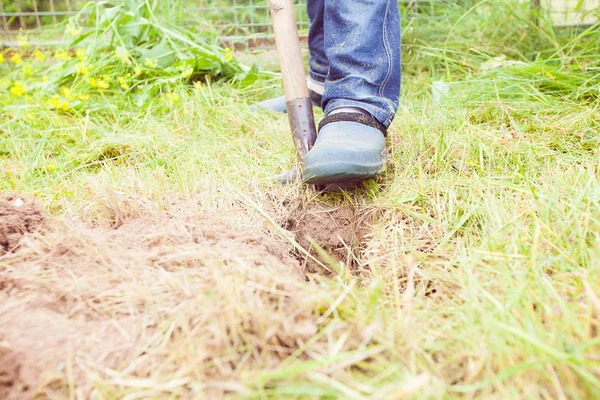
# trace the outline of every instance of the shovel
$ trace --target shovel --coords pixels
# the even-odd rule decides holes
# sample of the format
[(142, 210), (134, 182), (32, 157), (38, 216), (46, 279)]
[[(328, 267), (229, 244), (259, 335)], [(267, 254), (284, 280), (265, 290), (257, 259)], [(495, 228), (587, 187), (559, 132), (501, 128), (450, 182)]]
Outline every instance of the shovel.
[[(270, 13), (279, 57), (285, 96), (287, 113), (296, 151), (301, 161), (308, 151), (312, 148), (317, 136), (312, 105), (308, 90), (305, 70), (302, 58), (294, 8), (292, 0), (269, 0)], [(314, 186), (317, 190), (328, 191), (350, 190), (360, 186), (361, 182), (343, 182), (341, 183)], [(288, 171), (276, 176), (275, 180), (283, 184), (292, 183), (303, 177), (297, 168), (293, 168)]]

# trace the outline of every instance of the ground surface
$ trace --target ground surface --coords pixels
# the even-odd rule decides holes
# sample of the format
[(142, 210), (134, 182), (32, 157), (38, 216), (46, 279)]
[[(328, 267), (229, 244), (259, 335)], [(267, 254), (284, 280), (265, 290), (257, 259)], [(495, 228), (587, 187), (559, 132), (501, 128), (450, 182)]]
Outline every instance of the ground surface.
[[(2, 387), (9, 399), (27, 397), (35, 393), (38, 385), (55, 385), (60, 392), (61, 374), (67, 367), (72, 379), (78, 380), (84, 377), (80, 368), (102, 365), (102, 369), (117, 368), (137, 352), (144, 352), (144, 341), (151, 340), (161, 329), (157, 324), (162, 317), (150, 315), (147, 310), (151, 303), (170, 313), (183, 306), (185, 302), (194, 299), (187, 307), (198, 308), (194, 318), (218, 320), (221, 309), (216, 309), (198, 298), (198, 294), (209, 289), (208, 295), (242, 303), (252, 299), (229, 297), (237, 281), (249, 274), (257, 276), (271, 274), (302, 278), (299, 262), (288, 255), (288, 249), (268, 236), (250, 230), (238, 231), (219, 219), (198, 213), (172, 215), (154, 213), (124, 220), (117, 226), (108, 227), (90, 226), (78, 221), (60, 218), (49, 220), (42, 226), (37, 226), (39, 234), (21, 243), (18, 253), (6, 255), (3, 259), (7, 268), (3, 271), (0, 316), (3, 351)], [(2, 228), (12, 233), (10, 244), (17, 244), (17, 237), (35, 229), (30, 220), (40, 222), (38, 207), (28, 202), (15, 208), (15, 201), (13, 196), (3, 203)], [(286, 329), (296, 329), (293, 316), (286, 323)], [(217, 266), (221, 270), (209, 272), (202, 266)], [(221, 346), (215, 337), (211, 346)], [(181, 278), (165, 279), (169, 275)], [(260, 295), (254, 299), (260, 305)], [(219, 279), (215, 274), (223, 276), (225, 280)]]
[[(269, 178), (293, 165), (294, 157), (286, 116), (250, 110), (250, 103), (280, 92), (279, 82), (269, 77), (242, 88), (235, 83), (210, 83), (194, 88), (182, 85), (180, 101), (157, 101), (142, 109), (126, 97), (97, 97), (89, 110), (64, 112), (22, 99), (2, 106), (0, 124), (0, 398), (374, 398), (592, 398), (600, 396), (600, 163), (600, 127), (597, 31), (557, 32), (546, 26), (532, 29), (530, 17), (509, 6), (484, 6), (470, 11), (450, 5), (443, 13), (404, 20), (404, 70), (402, 103), (388, 141), (388, 167), (381, 177), (356, 193), (322, 195), (300, 185), (274, 185)], [(274, 65), (272, 52), (246, 58), (263, 59), (265, 67)]]

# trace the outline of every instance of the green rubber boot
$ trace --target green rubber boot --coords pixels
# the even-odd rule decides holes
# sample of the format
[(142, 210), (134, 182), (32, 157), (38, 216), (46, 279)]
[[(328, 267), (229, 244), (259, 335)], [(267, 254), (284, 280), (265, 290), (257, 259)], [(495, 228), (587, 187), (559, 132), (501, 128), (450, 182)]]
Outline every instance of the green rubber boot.
[[(385, 165), (385, 140), (384, 131), (375, 127), (377, 123), (371, 121), (375, 119), (369, 116), (370, 120), (370, 125), (366, 125), (360, 122), (339, 120), (324, 124), (322, 123), (314, 146), (305, 156), (303, 163), (303, 180), (307, 183), (318, 185), (336, 183), (359, 181), (373, 178), (382, 171)], [(360, 120), (360, 118), (352, 117), (348, 119)]]

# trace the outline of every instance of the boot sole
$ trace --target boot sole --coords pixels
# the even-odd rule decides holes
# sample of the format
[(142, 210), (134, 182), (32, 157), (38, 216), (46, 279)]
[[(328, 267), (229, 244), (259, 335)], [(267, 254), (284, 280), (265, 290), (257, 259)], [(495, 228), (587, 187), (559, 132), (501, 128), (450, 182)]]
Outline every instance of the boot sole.
[(312, 165), (304, 169), (303, 178), (306, 183), (319, 185), (355, 181), (360, 181), (373, 178), (382, 171), (385, 164), (385, 160), (380, 162), (374, 163), (325, 162)]

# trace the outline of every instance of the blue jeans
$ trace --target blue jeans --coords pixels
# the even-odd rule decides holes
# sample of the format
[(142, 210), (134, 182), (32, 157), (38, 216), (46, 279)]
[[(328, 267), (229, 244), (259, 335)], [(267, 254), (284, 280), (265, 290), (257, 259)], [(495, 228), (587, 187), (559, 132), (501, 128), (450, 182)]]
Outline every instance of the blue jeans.
[(309, 41), (310, 56), (309, 61), (311, 79), (325, 84), (322, 106), (325, 114), (339, 107), (358, 107), (368, 112), (384, 125), (389, 126), (399, 105), (399, 99), (401, 79), (400, 52), (400, 16), (398, 0), (308, 0), (307, 7), (310, 20)]

